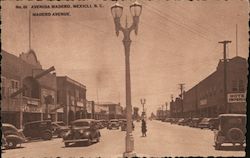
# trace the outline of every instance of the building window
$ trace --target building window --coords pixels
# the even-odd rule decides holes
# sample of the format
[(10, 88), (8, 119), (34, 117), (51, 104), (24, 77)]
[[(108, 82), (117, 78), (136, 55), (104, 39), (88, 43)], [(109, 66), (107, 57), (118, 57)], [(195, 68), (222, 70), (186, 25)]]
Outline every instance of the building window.
[(17, 91), (19, 87), (19, 82), (15, 80), (11, 80), (10, 94), (11, 93), (13, 93)]
[(240, 92), (244, 91), (244, 85), (243, 80), (239, 80), (239, 91), (242, 91)]
[(238, 85), (237, 87), (237, 82), (238, 81), (234, 80), (232, 82), (232, 91), (235, 91), (233, 92), (238, 91), (238, 87), (237, 89)]

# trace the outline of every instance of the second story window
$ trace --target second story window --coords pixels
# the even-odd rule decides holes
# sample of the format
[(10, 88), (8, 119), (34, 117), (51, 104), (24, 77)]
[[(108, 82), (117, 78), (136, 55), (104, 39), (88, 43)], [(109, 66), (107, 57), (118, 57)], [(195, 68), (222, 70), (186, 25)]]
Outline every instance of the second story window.
[(243, 80), (239, 80), (239, 91), (242, 92), (245, 90), (244, 85), (244, 84)]
[(232, 91), (235, 91), (233, 92), (238, 91), (237, 81), (235, 80), (233, 80), (232, 83)]

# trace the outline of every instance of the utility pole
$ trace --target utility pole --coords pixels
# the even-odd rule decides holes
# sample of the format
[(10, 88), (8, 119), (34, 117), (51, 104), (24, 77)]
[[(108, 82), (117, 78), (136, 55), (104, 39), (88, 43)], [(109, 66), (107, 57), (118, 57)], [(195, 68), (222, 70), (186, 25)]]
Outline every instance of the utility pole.
[(181, 93), (180, 95), (181, 103), (181, 114), (182, 116), (180, 117), (183, 117), (183, 95), (184, 85), (186, 84), (183, 83), (181, 83), (179, 84)]
[(165, 115), (167, 118), (167, 113), (168, 103), (167, 102), (165, 103), (166, 107), (166, 115)]
[(144, 106), (146, 102), (146, 99), (144, 98), (142, 99), (140, 99), (143, 109), (142, 116), (143, 118), (145, 115), (145, 111)]
[(231, 41), (230, 41), (224, 40), (226, 41), (222, 41), (218, 43), (223, 44), (224, 50), (223, 54), (224, 68), (224, 103), (225, 111), (223, 112), (227, 113), (230, 113), (231, 109), (229, 109), (227, 102), (227, 63), (226, 52), (226, 48), (227, 44), (231, 43)]

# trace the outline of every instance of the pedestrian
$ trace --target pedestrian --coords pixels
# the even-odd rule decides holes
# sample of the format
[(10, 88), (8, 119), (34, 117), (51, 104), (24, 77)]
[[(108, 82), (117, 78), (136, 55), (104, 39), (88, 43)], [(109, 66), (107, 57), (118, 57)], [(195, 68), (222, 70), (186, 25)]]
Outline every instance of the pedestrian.
[(142, 126), (141, 127), (142, 131), (142, 135), (143, 137), (146, 136), (147, 129), (146, 124), (146, 122), (143, 118), (142, 121)]

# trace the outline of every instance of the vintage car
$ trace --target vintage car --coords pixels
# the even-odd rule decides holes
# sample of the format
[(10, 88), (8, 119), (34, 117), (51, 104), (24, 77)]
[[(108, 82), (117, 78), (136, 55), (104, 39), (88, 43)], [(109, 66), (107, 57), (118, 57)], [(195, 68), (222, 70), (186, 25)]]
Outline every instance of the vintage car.
[(189, 124), (190, 127), (198, 127), (199, 123), (201, 122), (202, 118), (192, 118)]
[(198, 125), (198, 128), (202, 128), (201, 129), (205, 128), (209, 129), (210, 127), (210, 122), (211, 118), (203, 118)]
[(32, 139), (41, 138), (44, 140), (51, 140), (52, 138), (52, 133), (53, 135), (52, 130), (53, 130), (52, 128), (51, 121), (49, 120), (44, 120), (42, 121), (37, 121), (29, 122), (24, 125), (23, 134), (24, 132), (25, 137)]
[(103, 128), (107, 127), (108, 123), (108, 120), (100, 120), (101, 124), (102, 124)]
[(218, 122), (219, 124), (218, 118), (213, 118), (209, 120), (209, 125), (210, 123), (209, 129), (212, 130), (216, 129), (217, 126), (218, 128)]
[(119, 129), (120, 125), (119, 120), (117, 119), (112, 119), (109, 121), (109, 125), (108, 123), (107, 129), (111, 129), (116, 128), (114, 129)]
[(58, 122), (52, 122), (51, 127), (52, 125), (52, 129), (53, 135), (55, 135), (60, 138), (62, 138), (64, 134), (68, 132), (69, 131), (69, 127), (65, 125), (65, 123), (61, 121), (56, 121)]
[(2, 132), (1, 144), (1, 148), (6, 148), (7, 146), (7, 142), (5, 137)]
[(8, 149), (11, 149), (16, 148), (17, 144), (18, 144), (22, 145), (21, 144), (27, 141), (21, 130), (19, 130), (14, 126), (11, 124), (3, 123), (2, 126), (2, 132), (4, 136), (5, 141), (6, 139), (6, 143), (5, 147)]
[[(121, 131), (126, 131), (127, 125), (127, 121), (126, 120), (122, 122), (121, 127)], [(132, 124), (132, 129), (133, 131), (135, 127), (133, 121)]]
[(241, 145), (242, 147), (246, 140), (245, 134), (246, 132), (246, 115), (244, 114), (222, 114), (218, 116), (218, 123), (216, 128), (215, 126), (214, 135), (215, 148), (216, 150), (220, 149), (221, 145), (224, 143), (232, 143), (234, 147), (236, 144), (237, 143)]
[(99, 142), (100, 140), (101, 135), (97, 127), (97, 121), (93, 119), (79, 119), (74, 121), (71, 124), (70, 129), (63, 137), (63, 141), (65, 145), (65, 147), (67, 147), (71, 144), (69, 143), (87, 142), (88, 145), (90, 145), (94, 142), (92, 141)]

